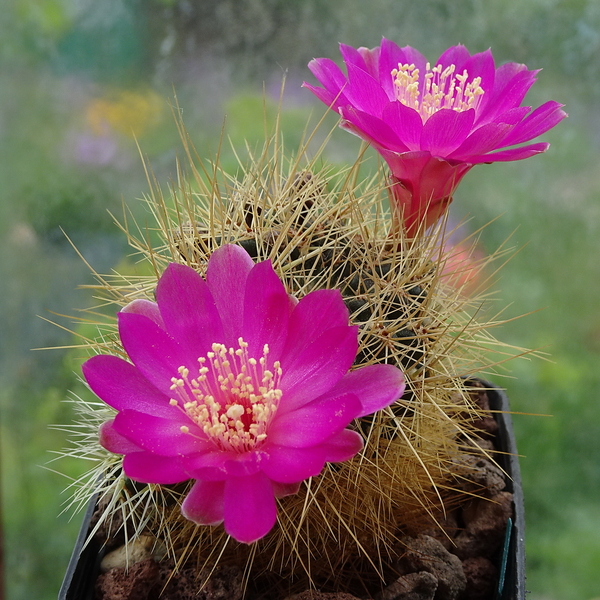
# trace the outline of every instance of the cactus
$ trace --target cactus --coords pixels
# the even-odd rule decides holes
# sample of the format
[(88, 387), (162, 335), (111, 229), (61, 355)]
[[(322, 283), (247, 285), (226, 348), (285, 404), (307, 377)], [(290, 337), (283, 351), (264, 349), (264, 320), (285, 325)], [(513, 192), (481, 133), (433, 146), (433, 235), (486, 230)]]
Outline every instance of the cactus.
[[(98, 275), (95, 290), (104, 303), (120, 309), (135, 298), (152, 299), (157, 279), (170, 261), (185, 264), (203, 274), (209, 255), (222, 244), (239, 244), (256, 260), (269, 259), (290, 293), (299, 298), (318, 288), (340, 288), (352, 321), (360, 325), (360, 347), (355, 366), (389, 362), (403, 369), (407, 383), (406, 393), (389, 408), (355, 422), (354, 426), (366, 441), (363, 452), (344, 464), (328, 464), (320, 476), (307, 480), (296, 494), (279, 499), (279, 519), (271, 533), (249, 547), (230, 540), (221, 527), (200, 527), (182, 517), (178, 507), (190, 485), (142, 485), (129, 480), (120, 472), (120, 458), (99, 447), (97, 428), (114, 414), (102, 403), (73, 397), (80, 416), (69, 454), (95, 460), (95, 467), (75, 485), (74, 503), (82, 503), (98, 490), (103, 511), (97, 527), (109, 523), (126, 528), (128, 540), (145, 533), (155, 536), (177, 565), (194, 564), (201, 568), (234, 562), (244, 565), (247, 580), (275, 583), (285, 578), (304, 590), (307, 581), (322, 588), (342, 589), (359, 576), (367, 586), (384, 578), (400, 535), (434, 527), (443, 520), (445, 510), (460, 502), (465, 493), (456, 484), (453, 469), (463, 454), (475, 451), (473, 422), (483, 415), (469, 395), (469, 379), (520, 352), (497, 343), (489, 331), (498, 321), (483, 323), (473, 320), (484, 295), (467, 297), (448, 281), (445, 265), (451, 261), (460, 274), (461, 267), (445, 247), (446, 221), (410, 240), (392, 226), (384, 176), (360, 178), (362, 159), (341, 171), (323, 165), (322, 148), (309, 160), (306, 143), (294, 155), (285, 152), (277, 126), (261, 152), (240, 163), (242, 178), (232, 178), (218, 164), (198, 163), (183, 126), (179, 124), (187, 157), (187, 174), (180, 166), (178, 181), (165, 196), (150, 174), (151, 189), (146, 201), (156, 223), (146, 228), (127, 219), (120, 225), (140, 260), (153, 266), (154, 276)], [(82, 340), (89, 352), (124, 356), (113, 319), (101, 320), (93, 309), (89, 319), (97, 324), (98, 338)], [(481, 260), (483, 267), (505, 252)]]

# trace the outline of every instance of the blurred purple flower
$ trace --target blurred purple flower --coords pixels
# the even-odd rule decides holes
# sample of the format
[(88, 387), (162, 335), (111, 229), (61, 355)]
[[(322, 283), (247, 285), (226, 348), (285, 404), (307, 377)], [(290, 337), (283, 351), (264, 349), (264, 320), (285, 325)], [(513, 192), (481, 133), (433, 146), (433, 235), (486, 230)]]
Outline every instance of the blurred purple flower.
[(391, 171), (391, 194), (395, 205), (400, 208), (408, 236), (433, 224), (451, 202), (453, 193), (462, 178), (475, 164), (519, 160), (545, 151), (550, 144), (538, 143), (512, 147), (531, 140), (553, 127), (566, 116), (557, 102), (549, 101), (534, 110), (521, 104), (538, 73), (518, 63), (508, 63), (496, 68), (491, 50), (471, 55), (463, 45), (452, 46), (442, 54), (433, 68), (418, 51), (408, 46), (401, 48), (383, 37), (381, 46), (371, 49), (339, 45), (347, 70), (347, 76), (331, 59), (321, 58), (309, 62), (310, 70), (324, 87), (317, 87), (304, 83), (320, 100), (340, 113), (343, 127), (372, 144), (387, 162)]
[(104, 166), (108, 165), (114, 161), (117, 155), (119, 149), (117, 140), (113, 136), (107, 135), (97, 135), (86, 133), (81, 133), (74, 141), (74, 152), (76, 160), (81, 163), (98, 166)]
[(209, 259), (205, 280), (190, 267), (171, 263), (159, 280), (156, 292), (157, 303), (136, 299), (118, 314), (119, 335), (131, 363), (115, 356), (102, 355), (91, 358), (83, 366), (84, 375), (92, 390), (119, 413), (101, 427), (100, 443), (111, 452), (123, 454), (124, 473), (133, 480), (158, 484), (171, 484), (192, 479), (196, 480), (182, 505), (183, 516), (199, 524), (215, 525), (224, 521), (225, 531), (240, 542), (250, 543), (266, 535), (276, 522), (276, 498), (297, 492), (302, 481), (320, 473), (325, 463), (349, 460), (363, 447), (360, 434), (345, 427), (354, 419), (386, 407), (400, 397), (404, 389), (404, 376), (396, 367), (384, 364), (367, 366), (349, 372), (358, 350), (357, 327), (349, 325), (348, 312), (338, 290), (317, 290), (298, 301), (290, 297), (268, 261), (256, 264), (242, 248), (230, 244), (215, 251)]

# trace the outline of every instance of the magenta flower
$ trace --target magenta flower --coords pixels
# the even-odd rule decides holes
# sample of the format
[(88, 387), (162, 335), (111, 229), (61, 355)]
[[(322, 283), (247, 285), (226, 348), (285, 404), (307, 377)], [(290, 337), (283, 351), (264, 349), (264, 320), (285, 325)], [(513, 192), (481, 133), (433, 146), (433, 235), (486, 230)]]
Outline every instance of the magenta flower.
[(343, 127), (372, 144), (389, 165), (392, 175), (391, 195), (401, 210), (407, 234), (414, 235), (419, 228), (427, 228), (445, 211), (460, 180), (475, 164), (523, 159), (546, 150), (550, 144), (536, 143), (515, 147), (549, 130), (566, 116), (557, 102), (549, 101), (534, 110), (520, 104), (536, 78), (537, 71), (529, 71), (524, 64), (508, 63), (496, 68), (491, 50), (472, 55), (461, 44), (445, 50), (433, 68), (420, 53), (409, 46), (402, 48), (383, 37), (381, 46), (371, 49), (339, 45), (347, 70), (347, 76), (331, 59), (321, 58), (309, 62), (309, 68), (324, 88), (304, 83), (319, 99), (340, 113)]
[(226, 532), (240, 542), (250, 543), (266, 535), (276, 522), (276, 498), (297, 492), (302, 481), (320, 473), (325, 463), (349, 460), (363, 447), (360, 434), (347, 428), (352, 420), (386, 407), (400, 397), (404, 389), (403, 375), (395, 366), (380, 364), (349, 371), (358, 350), (357, 327), (349, 325), (348, 312), (338, 290), (317, 290), (297, 301), (289, 296), (268, 260), (256, 265), (242, 248), (230, 245), (215, 250), (208, 263), (206, 280), (186, 265), (170, 264), (158, 282), (155, 302), (136, 299), (118, 314), (119, 335), (131, 363), (115, 356), (102, 355), (91, 358), (82, 367), (90, 388), (119, 414), (101, 427), (100, 442), (109, 451), (124, 455), (123, 468), (127, 477), (144, 483), (169, 484), (196, 479), (182, 506), (183, 516), (199, 524), (214, 525), (224, 522)]

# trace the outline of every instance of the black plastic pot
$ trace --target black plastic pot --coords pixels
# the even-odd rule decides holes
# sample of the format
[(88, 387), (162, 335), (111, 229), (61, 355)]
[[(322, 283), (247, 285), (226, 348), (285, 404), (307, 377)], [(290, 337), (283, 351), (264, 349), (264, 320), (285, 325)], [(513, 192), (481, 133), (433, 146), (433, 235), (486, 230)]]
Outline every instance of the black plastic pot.
[[(496, 445), (500, 452), (496, 459), (500, 467), (506, 472), (510, 479), (505, 489), (513, 494), (514, 512), (514, 519), (507, 528), (505, 551), (502, 559), (501, 574), (494, 600), (525, 600), (525, 543), (524, 539), (525, 521), (522, 487), (519, 463), (508, 399), (504, 391), (494, 388), (489, 382), (481, 381), (486, 387), (491, 409), (499, 426), (497, 434)], [(103, 552), (99, 543), (92, 540), (86, 545), (91, 521), (96, 503), (96, 498), (92, 498), (84, 516), (81, 528), (57, 600), (94, 600), (94, 586)]]

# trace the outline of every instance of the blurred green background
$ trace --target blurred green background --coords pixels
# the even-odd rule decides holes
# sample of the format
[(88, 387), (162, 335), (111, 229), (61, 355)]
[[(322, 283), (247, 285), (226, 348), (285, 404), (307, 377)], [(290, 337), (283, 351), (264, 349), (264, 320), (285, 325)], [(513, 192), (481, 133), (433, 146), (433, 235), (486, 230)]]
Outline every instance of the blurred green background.
[[(270, 103), (276, 104), (283, 72), (289, 73), (284, 102), (284, 122), (291, 145), (296, 144), (308, 115), (323, 115), (323, 107), (299, 84), (310, 76), (305, 63), (316, 56), (338, 57), (337, 42), (375, 47), (382, 36), (414, 46), (433, 60), (448, 46), (461, 41), (473, 52), (491, 47), (498, 62), (515, 61), (543, 70), (528, 99), (533, 106), (552, 98), (565, 104), (570, 117), (542, 139), (553, 143), (548, 153), (522, 162), (477, 167), (463, 180), (451, 209), (457, 219), (469, 216), (474, 229), (501, 215), (482, 235), (482, 248), (490, 253), (515, 230), (511, 243), (522, 250), (504, 269), (495, 286), (512, 316), (545, 309), (499, 329), (495, 334), (505, 342), (548, 350), (554, 361), (517, 361), (511, 366), (514, 379), (504, 379), (515, 411), (554, 415), (550, 417), (514, 416), (522, 463), (527, 515), (528, 587), (532, 600), (589, 600), (600, 597), (600, 366), (600, 168), (600, 3), (596, 0), (304, 0), (3, 0), (0, 21), (0, 398), (1, 485), (8, 600), (55, 599), (81, 519), (60, 515), (67, 480), (42, 467), (65, 444), (64, 433), (48, 429), (48, 424), (72, 421), (66, 390), (77, 389), (78, 351), (34, 351), (30, 349), (72, 344), (69, 334), (38, 317), (54, 318), (51, 312), (68, 314), (94, 303), (90, 295), (76, 286), (92, 282), (88, 270), (63, 235), (62, 227), (95, 269), (128, 268), (127, 247), (106, 210), (120, 214), (122, 200), (143, 220), (145, 215), (138, 199), (147, 189), (135, 137), (163, 184), (175, 175), (175, 161), (180, 148), (169, 105), (176, 90), (186, 124), (201, 155), (215, 153), (225, 114), (227, 134), (237, 143), (262, 135), (263, 85)], [(357, 145), (341, 130), (333, 138), (328, 159), (342, 163), (353, 158)], [(69, 461), (60, 467), (74, 477), (83, 466)]]

